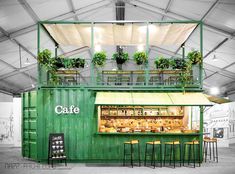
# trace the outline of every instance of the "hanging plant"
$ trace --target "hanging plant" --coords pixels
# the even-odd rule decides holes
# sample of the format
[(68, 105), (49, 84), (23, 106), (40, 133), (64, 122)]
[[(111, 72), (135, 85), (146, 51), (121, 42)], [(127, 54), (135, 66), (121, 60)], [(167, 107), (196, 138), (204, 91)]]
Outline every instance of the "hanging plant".
[(172, 60), (171, 60), (170, 64), (173, 70), (174, 69), (178, 69), (185, 70), (187, 65), (186, 66), (186, 62), (185, 59), (180, 58), (176, 58)]
[(47, 49), (44, 50), (38, 54), (38, 60), (39, 64), (45, 67), (51, 66), (49, 65), (50, 63), (51, 55), (51, 51)]
[(156, 58), (155, 62), (154, 62), (156, 66), (157, 69), (162, 69), (160, 70), (167, 69), (168, 69), (170, 65), (170, 60), (166, 58), (162, 57), (158, 57), (160, 58)]
[(56, 75), (56, 71), (58, 70), (57, 63), (56, 65), (58, 58), (52, 58), (51, 55), (51, 51), (47, 49), (46, 49), (44, 50), (38, 54), (38, 60), (39, 64), (45, 68), (51, 76), (50, 77), (50, 82), (53, 84), (57, 84), (58, 82), (59, 81), (57, 76)]
[(75, 66), (75, 59), (64, 59), (63, 62), (64, 68), (69, 69), (76, 67)]
[(100, 52), (96, 52), (93, 57), (92, 61), (95, 66), (100, 66), (100, 67), (104, 66), (107, 58), (106, 52), (102, 51)]
[(192, 51), (188, 53), (187, 57), (191, 62), (193, 65), (200, 64), (202, 63), (202, 56), (200, 52), (196, 50), (192, 50)]
[(64, 66), (63, 62), (64, 58), (57, 56), (59, 57), (54, 58), (54, 62), (53, 62), (55, 67), (58, 69), (60, 68), (64, 68)]
[(73, 64), (74, 68), (84, 68), (85, 64), (85, 59), (80, 58), (76, 58), (73, 60)]
[(145, 52), (135, 52), (133, 56), (134, 60), (138, 66), (139, 65), (146, 64), (148, 62), (148, 58)]
[(119, 64), (123, 64), (127, 61), (129, 60), (129, 54), (126, 52), (117, 52), (119, 53), (114, 53), (112, 57), (112, 60), (116, 60), (116, 63)]
[(179, 74), (180, 76), (179, 81), (181, 82), (181, 86), (184, 88), (189, 84), (190, 84), (191, 81), (192, 83), (191, 75), (192, 77), (192, 63), (189, 61), (185, 63), (185, 67), (184, 71)]

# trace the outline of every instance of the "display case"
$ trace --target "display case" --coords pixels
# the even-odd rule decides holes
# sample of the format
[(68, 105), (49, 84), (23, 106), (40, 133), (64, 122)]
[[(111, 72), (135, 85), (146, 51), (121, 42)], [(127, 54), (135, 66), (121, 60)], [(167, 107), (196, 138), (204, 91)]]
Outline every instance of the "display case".
[(98, 132), (111, 132), (109, 133), (117, 132), (130, 132), (128, 133), (142, 132), (163, 133), (161, 132), (180, 133), (194, 133), (198, 132), (199, 128), (193, 127), (191, 125), (192, 118), (191, 111), (192, 107), (180, 106), (123, 106), (117, 105), (119, 106), (98, 106)]

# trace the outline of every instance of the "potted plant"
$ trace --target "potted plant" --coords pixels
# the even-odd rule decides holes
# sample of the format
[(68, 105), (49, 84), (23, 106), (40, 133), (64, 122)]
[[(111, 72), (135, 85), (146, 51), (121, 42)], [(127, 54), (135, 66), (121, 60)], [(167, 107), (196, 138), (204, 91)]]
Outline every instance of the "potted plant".
[(57, 69), (64, 68), (63, 59), (64, 58), (57, 56), (59, 57), (55, 57), (53, 63), (54, 65)]
[(129, 54), (126, 52), (116, 52), (118, 53), (114, 53), (112, 57), (112, 60), (116, 60), (116, 63), (119, 64), (123, 64), (127, 61), (129, 60)]
[(192, 65), (194, 65), (202, 63), (202, 56), (200, 52), (196, 50), (193, 50), (187, 54), (187, 58), (191, 61)]
[(73, 59), (65, 59), (63, 60), (64, 68), (69, 69), (70, 69), (76, 66), (73, 64), (75, 64), (75, 60)]
[(137, 64), (138, 65), (146, 64), (148, 60), (148, 58), (145, 52), (135, 52), (133, 56), (134, 60)]
[(170, 64), (173, 70), (174, 69), (178, 69), (185, 70), (187, 66), (185, 59), (180, 58), (177, 58), (173, 59), (170, 63)]
[(51, 58), (51, 51), (47, 49), (44, 50), (38, 54), (38, 60), (39, 64), (45, 68), (50, 75), (50, 80), (52, 83), (53, 84), (57, 84), (58, 82), (58, 77), (56, 76), (56, 72), (58, 68), (57, 68), (56, 63), (56, 61), (57, 63), (56, 58)]
[(47, 49), (44, 50), (38, 54), (38, 60), (39, 64), (45, 67), (51, 66), (49, 65), (50, 63), (51, 55), (51, 51)]
[(156, 59), (154, 63), (155, 63), (157, 69), (162, 69), (160, 70), (167, 69), (168, 69), (170, 65), (170, 60), (161, 56), (162, 57), (156, 58)]
[(107, 58), (106, 52), (102, 51), (100, 52), (96, 52), (93, 57), (92, 62), (95, 66), (100, 66), (100, 67), (104, 66)]
[(80, 58), (76, 58), (73, 60), (74, 68), (84, 68), (85, 64), (85, 59)]

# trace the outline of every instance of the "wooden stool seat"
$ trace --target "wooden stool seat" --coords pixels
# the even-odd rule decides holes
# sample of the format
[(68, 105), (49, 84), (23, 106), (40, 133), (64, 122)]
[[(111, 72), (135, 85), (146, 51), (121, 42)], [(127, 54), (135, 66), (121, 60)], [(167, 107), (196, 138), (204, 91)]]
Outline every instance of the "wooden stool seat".
[(139, 142), (139, 140), (130, 140), (132, 141), (124, 142), (124, 144), (138, 144)]
[(170, 142), (165, 142), (165, 144), (174, 145), (172, 144), (177, 144), (177, 145), (181, 143), (178, 141), (172, 141)]
[(147, 142), (147, 144), (152, 144), (150, 145), (155, 144), (161, 144), (161, 141), (156, 140), (158, 141)]
[(198, 145), (199, 143), (199, 141), (195, 140), (194, 141), (186, 142), (183, 144), (194, 145), (192, 144)]

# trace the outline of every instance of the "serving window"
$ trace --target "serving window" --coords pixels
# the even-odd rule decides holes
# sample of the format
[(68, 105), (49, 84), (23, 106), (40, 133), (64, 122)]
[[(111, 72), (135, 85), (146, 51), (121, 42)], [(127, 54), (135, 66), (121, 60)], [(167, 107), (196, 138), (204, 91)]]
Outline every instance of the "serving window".
[(103, 132), (108, 132), (112, 133), (116, 132), (125, 133), (149, 132), (158, 133), (156, 132), (183, 133), (198, 133), (200, 128), (200, 110), (198, 106), (143, 106), (109, 105), (110, 106), (103, 105), (98, 106), (98, 132), (102, 133)]

